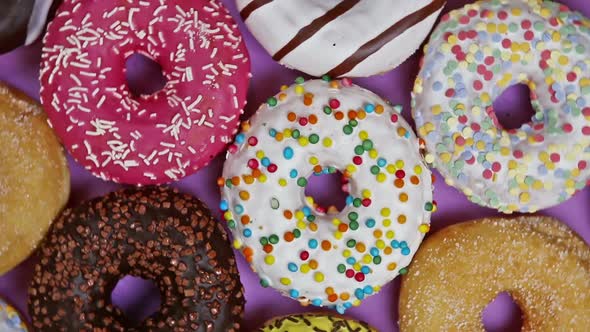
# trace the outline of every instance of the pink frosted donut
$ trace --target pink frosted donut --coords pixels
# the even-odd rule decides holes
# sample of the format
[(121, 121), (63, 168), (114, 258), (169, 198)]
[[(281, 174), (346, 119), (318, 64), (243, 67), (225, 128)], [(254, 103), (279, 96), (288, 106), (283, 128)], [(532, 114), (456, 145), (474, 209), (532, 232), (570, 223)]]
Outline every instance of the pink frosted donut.
[[(131, 184), (150, 184), (176, 181), (203, 167), (229, 144), (237, 129), (239, 119), (245, 105), (250, 73), (249, 57), (237, 25), (225, 8), (217, 0), (165, 0), (153, 1), (131, 0), (121, 1), (109, 0), (101, 1), (65, 0), (50, 27), (44, 41), (41, 75), (41, 100), (49, 117), (50, 123), (75, 159), (91, 172), (102, 179)], [(133, 96), (128, 87), (125, 73), (126, 59), (136, 53), (140, 53), (158, 63), (167, 82), (163, 89), (151, 95)]]

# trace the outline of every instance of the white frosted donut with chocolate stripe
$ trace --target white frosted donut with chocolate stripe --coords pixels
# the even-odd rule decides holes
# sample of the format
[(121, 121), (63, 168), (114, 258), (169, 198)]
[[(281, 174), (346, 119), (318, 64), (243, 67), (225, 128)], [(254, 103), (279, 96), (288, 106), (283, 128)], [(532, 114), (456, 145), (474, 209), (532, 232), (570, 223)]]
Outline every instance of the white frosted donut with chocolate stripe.
[(242, 18), (252, 33), (275, 60), (286, 66), (316, 76), (327, 74), (334, 77), (364, 77), (382, 73), (396, 67), (413, 54), (427, 36), (445, 4), (446, 0), (425, 0), (407, 1), (371, 0), (236, 0)]
[(1, 0), (0, 5), (0, 54), (9, 52), (16, 48), (34, 43), (42, 34), (46, 26), (48, 21), (54, 14), (61, 0)]
[(32, 11), (27, 28), (27, 34), (25, 42), (26, 45), (29, 45), (36, 41), (42, 33), (45, 26), (52, 7), (55, 9), (58, 2), (60, 1), (52, 0), (34, 0), (35, 4)]

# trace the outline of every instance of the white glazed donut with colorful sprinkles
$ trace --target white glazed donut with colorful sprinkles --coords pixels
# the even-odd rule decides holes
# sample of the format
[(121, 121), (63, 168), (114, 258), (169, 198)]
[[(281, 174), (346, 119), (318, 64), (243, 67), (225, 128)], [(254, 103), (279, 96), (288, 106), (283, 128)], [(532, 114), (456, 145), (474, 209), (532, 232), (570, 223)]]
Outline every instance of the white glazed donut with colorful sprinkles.
[(0, 331), (5, 332), (27, 332), (28, 330), (27, 326), (24, 319), (21, 316), (17, 309), (12, 306), (1, 298), (0, 299)]
[[(429, 228), (431, 212), (436, 209), (432, 194), (432, 176), (422, 157), (419, 141), (400, 114), (401, 106), (393, 107), (371, 92), (354, 85), (348, 79), (331, 81), (327, 79), (304, 82), (301, 78), (291, 87), (284, 86), (279, 94), (268, 99), (251, 120), (243, 124), (243, 130), (230, 147), (219, 184), (222, 188), (221, 208), (234, 236), (234, 246), (240, 250), (260, 277), (262, 286), (270, 286), (303, 303), (334, 308), (342, 312), (372, 294), (405, 270)], [(341, 212), (332, 214), (317, 208), (311, 197), (305, 197), (304, 191), (309, 176), (338, 171), (347, 179), (348, 202)]]
[[(476, 2), (444, 16), (440, 25), (436, 28), (426, 49), (423, 65), (414, 87), (413, 114), (420, 136), (425, 139), (429, 153), (426, 160), (433, 161), (448, 183), (460, 189), (475, 203), (509, 213), (516, 211), (532, 212), (561, 203), (586, 186), (590, 176), (590, 28), (590, 20), (561, 4), (548, 1), (531, 1), (493, 0)], [(532, 103), (536, 113), (530, 122), (514, 130), (504, 130), (493, 113), (493, 102), (506, 88), (519, 83), (527, 84), (531, 91)]]

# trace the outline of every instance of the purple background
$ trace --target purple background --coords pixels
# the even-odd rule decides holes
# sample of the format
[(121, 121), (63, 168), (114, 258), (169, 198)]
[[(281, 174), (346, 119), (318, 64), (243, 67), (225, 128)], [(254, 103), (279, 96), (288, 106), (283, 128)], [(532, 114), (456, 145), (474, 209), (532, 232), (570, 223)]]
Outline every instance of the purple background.
[[(247, 42), (252, 61), (253, 77), (249, 91), (246, 117), (252, 114), (267, 97), (276, 93), (282, 84), (290, 84), (299, 74), (275, 63), (250, 34), (239, 19), (233, 0), (223, 0), (239, 23)], [(302, 307), (295, 301), (283, 297), (273, 290), (262, 288), (242, 257), (238, 255), (239, 267), (246, 294), (245, 331), (251, 331), (265, 321), (275, 316), (321, 309)], [(40, 42), (30, 47), (20, 49), (0, 57), (0, 79), (24, 91), (34, 98), (38, 98), (39, 92), (38, 76), (40, 53)], [(406, 119), (411, 120), (409, 114), (410, 93), (418, 68), (418, 56), (414, 56), (397, 69), (383, 76), (354, 80), (358, 84), (367, 88), (396, 103), (403, 104)], [(456, 190), (445, 185), (440, 176), (436, 181), (435, 198), (440, 206), (432, 221), (433, 229), (437, 230), (447, 225), (476, 218), (498, 215), (495, 211), (474, 205)], [(365, 320), (382, 332), (397, 331), (397, 302), (399, 287), (399, 279), (384, 287), (380, 293), (365, 300), (361, 306), (349, 310), (346, 315), (356, 319)], [(540, 213), (559, 218), (590, 243), (590, 187), (586, 189), (558, 207), (545, 210)], [(219, 195), (216, 180), (221, 173), (223, 153), (206, 168), (174, 185), (197, 196), (213, 209), (216, 217), (221, 217), (217, 210)], [(148, 283), (125, 279), (117, 288), (113, 295), (115, 302), (135, 317), (139, 317), (156, 304), (158, 300), (154, 290)], [(36, 259), (31, 258), (0, 278), (0, 295), (16, 305), (21, 311), (26, 311), (26, 293)], [(527, 89), (523, 87), (510, 88), (495, 104), (498, 116), (503, 123), (514, 126), (527, 120), (532, 113)], [(72, 190), (70, 205), (115, 190), (119, 185), (104, 182), (93, 177), (78, 165), (70, 160), (72, 175)], [(489, 331), (518, 330), (519, 324), (518, 308), (510, 302), (510, 297), (504, 294), (485, 311), (484, 320)], [(155, 81), (144, 78), (146, 70), (153, 73), (156, 68), (136, 59), (129, 64), (134, 74), (129, 76), (131, 85)], [(562, 2), (590, 16), (590, 2), (583, 0), (563, 0)], [(328, 190), (325, 185), (314, 183), (310, 190), (323, 197), (333, 197), (338, 191), (336, 186)], [(459, 7), (471, 1), (450, 0), (446, 10)]]

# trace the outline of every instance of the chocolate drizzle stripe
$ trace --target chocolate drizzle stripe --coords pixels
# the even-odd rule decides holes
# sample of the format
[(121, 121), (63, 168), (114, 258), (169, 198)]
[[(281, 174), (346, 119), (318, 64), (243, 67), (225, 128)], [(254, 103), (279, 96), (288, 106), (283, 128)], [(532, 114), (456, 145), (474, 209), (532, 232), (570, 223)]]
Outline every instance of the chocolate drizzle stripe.
[(279, 61), (303, 43), (312, 37), (325, 26), (351, 9), (361, 1), (359, 0), (344, 0), (321, 16), (315, 19), (309, 24), (301, 29), (292, 39), (273, 56), (274, 61)]
[(262, 7), (272, 2), (274, 0), (254, 0), (251, 2), (240, 11), (240, 15), (244, 21), (255, 11), (261, 7)]
[(442, 8), (445, 4), (447, 0), (433, 0), (430, 4), (400, 20), (376, 37), (363, 45), (359, 49), (340, 64), (327, 73), (332, 77), (338, 77), (349, 72), (365, 59), (378, 51), (387, 44), (407, 30), (420, 22)]

